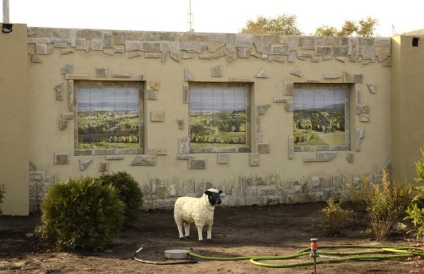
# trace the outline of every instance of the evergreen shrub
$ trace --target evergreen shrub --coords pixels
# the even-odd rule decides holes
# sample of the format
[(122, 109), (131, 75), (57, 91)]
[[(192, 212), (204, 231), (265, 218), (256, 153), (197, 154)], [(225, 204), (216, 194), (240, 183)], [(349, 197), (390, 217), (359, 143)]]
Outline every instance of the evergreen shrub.
[(142, 208), (143, 202), (143, 195), (138, 183), (131, 175), (126, 172), (121, 171), (116, 173), (108, 174), (102, 174), (99, 178), (105, 185), (110, 184), (115, 187), (121, 200), (124, 204), (124, 225), (133, 224), (138, 218)]
[(112, 185), (104, 185), (100, 180), (87, 177), (88, 178), (70, 179), (65, 182), (60, 182), (51, 186), (44, 201), (41, 203), (41, 221), (37, 228), (37, 232), (42, 238), (55, 244), (57, 250), (75, 250), (94, 251), (103, 249), (108, 242), (120, 231), (123, 225), (124, 217), (124, 205), (115, 189)]

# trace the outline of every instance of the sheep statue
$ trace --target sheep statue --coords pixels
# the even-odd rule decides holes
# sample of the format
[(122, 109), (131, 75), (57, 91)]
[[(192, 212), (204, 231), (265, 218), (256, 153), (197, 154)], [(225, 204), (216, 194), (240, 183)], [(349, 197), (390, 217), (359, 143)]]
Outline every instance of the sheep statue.
[[(183, 240), (187, 237), (189, 237), (190, 229), (190, 223), (194, 223), (198, 231), (198, 241), (203, 242), (202, 230), (207, 225), (207, 240), (212, 240), (212, 229), (215, 206), (217, 204), (221, 204), (221, 199), (220, 194), (223, 192), (212, 188), (205, 191), (201, 198), (187, 197), (181, 197), (176, 200), (174, 207), (174, 218), (177, 225), (180, 239)], [(183, 226), (184, 224), (185, 236), (183, 232)]]

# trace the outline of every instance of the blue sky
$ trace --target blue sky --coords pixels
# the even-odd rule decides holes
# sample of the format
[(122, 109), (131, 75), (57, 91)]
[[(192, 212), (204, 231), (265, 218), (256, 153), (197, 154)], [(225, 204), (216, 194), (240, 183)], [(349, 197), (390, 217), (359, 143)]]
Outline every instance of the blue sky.
[[(394, 33), (402, 33), (424, 28), (423, 10), (417, 6), (420, 1), (414, 0), (406, 0), (399, 2), (360, 0), (345, 2), (337, 0), (305, 0), (300, 2), (284, 0), (263, 0), (259, 1), (247, 0), (216, 0), (212, 1), (196, 0), (191, 0), (191, 11), (193, 15), (193, 28), (197, 32), (237, 33), (244, 27), (247, 20), (254, 20), (257, 16), (274, 17), (283, 14), (297, 15), (298, 28), (307, 35), (314, 33), (317, 27), (324, 25), (340, 28), (346, 19), (357, 21), (370, 16), (379, 20), (379, 25), (376, 30), (378, 36), (389, 37)], [(9, 0), (10, 8), (10, 23), (24, 23), (31, 27), (78, 28), (159, 31), (185, 32), (189, 30), (188, 16), (190, 0), (122, 0), (118, 1), (104, 0)], [(0, 16), (4, 15), (1, 10)]]

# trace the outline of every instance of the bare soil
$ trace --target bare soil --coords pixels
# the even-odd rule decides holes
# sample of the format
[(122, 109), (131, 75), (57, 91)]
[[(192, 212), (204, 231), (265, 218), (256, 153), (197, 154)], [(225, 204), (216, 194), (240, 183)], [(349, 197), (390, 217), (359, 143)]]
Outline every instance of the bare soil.
[[(191, 238), (182, 242), (178, 237), (178, 231), (173, 219), (173, 210), (162, 210), (146, 211), (142, 213), (137, 223), (116, 236), (107, 248), (101, 252), (86, 253), (78, 252), (56, 252), (33, 233), (39, 221), (39, 215), (35, 214), (27, 217), (0, 216), (0, 273), (208, 273), (314, 273), (314, 265), (285, 268), (274, 268), (254, 265), (249, 260), (227, 261), (196, 260), (196, 263), (178, 264), (162, 264), (177, 261), (166, 260), (164, 254), (165, 250), (188, 250), (199, 255), (218, 257), (255, 256), (284, 256), (292, 254), (310, 246), (310, 238), (318, 238), (318, 246), (336, 246), (347, 245), (370, 246), (380, 245), (389, 246), (405, 245), (401, 235), (396, 235), (388, 242), (376, 242), (362, 232), (369, 223), (366, 218), (362, 218), (363, 224), (343, 228), (337, 237), (328, 237), (323, 233), (321, 209), (327, 205), (323, 203), (311, 203), (260, 207), (256, 206), (236, 207), (216, 207), (211, 242), (199, 243), (197, 239), (197, 230), (191, 225)], [(328, 264), (320, 264), (316, 266), (316, 273), (408, 273), (411, 269), (411, 262), (405, 258), (401, 259), (373, 261), (356, 261)], [(283, 261), (263, 261), (264, 263), (275, 264), (307, 262), (313, 261), (309, 255), (295, 260)], [(135, 254), (140, 247), (144, 248), (139, 253)], [(326, 258), (318, 257), (318, 262)], [(135, 257), (145, 262), (137, 261)]]

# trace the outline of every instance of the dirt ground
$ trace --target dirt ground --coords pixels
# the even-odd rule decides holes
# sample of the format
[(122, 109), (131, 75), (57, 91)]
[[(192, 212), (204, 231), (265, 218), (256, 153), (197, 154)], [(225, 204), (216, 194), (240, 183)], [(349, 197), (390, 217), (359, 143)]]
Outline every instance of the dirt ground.
[[(197, 263), (162, 265), (166, 262), (175, 262), (175, 260), (165, 260), (164, 250), (188, 250), (199, 255), (216, 257), (257, 256), (287, 256), (310, 246), (310, 238), (318, 238), (318, 247), (347, 245), (372, 246), (380, 245), (389, 246), (405, 245), (401, 235), (395, 235), (391, 241), (382, 243), (374, 241), (360, 232), (366, 229), (367, 219), (363, 219), (364, 226), (343, 228), (337, 237), (326, 237), (323, 233), (320, 208), (326, 207), (326, 203), (314, 203), (260, 207), (255, 206), (241, 207), (229, 207), (221, 206), (216, 208), (211, 242), (198, 243), (196, 227), (191, 226), (191, 238), (184, 241), (178, 240), (178, 234), (171, 210), (160, 210), (143, 212), (138, 222), (117, 236), (105, 251), (94, 253), (80, 253), (56, 252), (32, 235), (39, 220), (39, 216), (20, 217), (0, 216), (0, 273), (207, 273), (314, 273), (313, 265), (276, 268), (255, 265), (248, 260), (226, 261), (196, 260)], [(404, 258), (393, 260), (367, 261), (356, 261), (328, 264), (317, 264), (315, 273), (408, 273), (411, 269), (411, 262)], [(313, 261), (309, 255), (295, 260), (260, 261), (269, 264), (289, 264)], [(134, 259), (135, 252), (141, 247), (144, 248), (135, 256), (140, 260), (162, 264), (151, 264)], [(325, 257), (318, 257), (317, 262), (325, 260)]]

